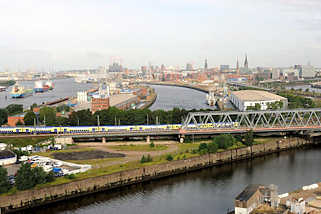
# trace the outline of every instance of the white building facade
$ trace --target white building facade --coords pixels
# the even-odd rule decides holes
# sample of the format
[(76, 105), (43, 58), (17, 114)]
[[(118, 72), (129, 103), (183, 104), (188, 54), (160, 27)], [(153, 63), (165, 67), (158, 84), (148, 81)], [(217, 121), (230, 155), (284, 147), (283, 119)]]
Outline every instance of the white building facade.
[(240, 111), (246, 111), (259, 105), (260, 107), (261, 108), (257, 110), (267, 110), (270, 104), (277, 102), (282, 102), (282, 109), (286, 109), (288, 104), (288, 102), (286, 98), (267, 92), (263, 91), (247, 90), (241, 90), (243, 91), (238, 91), (232, 92), (230, 96), (230, 100), (236, 108)]

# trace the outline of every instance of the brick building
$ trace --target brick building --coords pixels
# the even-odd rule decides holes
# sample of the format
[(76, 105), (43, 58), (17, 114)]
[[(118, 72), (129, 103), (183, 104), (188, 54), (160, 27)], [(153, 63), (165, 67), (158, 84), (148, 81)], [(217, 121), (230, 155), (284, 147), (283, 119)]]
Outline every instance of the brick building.
[(9, 116), (8, 119), (8, 126), (15, 127), (19, 120), (21, 123), (24, 123), (24, 115), (18, 115), (14, 116)]
[(92, 98), (91, 105), (91, 109), (92, 113), (95, 113), (96, 111), (105, 110), (103, 109), (108, 109), (110, 106), (110, 101), (109, 97), (105, 98)]

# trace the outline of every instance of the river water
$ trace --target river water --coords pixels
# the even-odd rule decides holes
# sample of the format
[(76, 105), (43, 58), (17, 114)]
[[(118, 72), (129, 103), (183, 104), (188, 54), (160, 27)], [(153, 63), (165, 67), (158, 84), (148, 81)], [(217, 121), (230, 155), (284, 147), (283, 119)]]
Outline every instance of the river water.
[(171, 110), (174, 108), (183, 108), (189, 110), (196, 108), (194, 109), (215, 109), (215, 107), (212, 107), (206, 104), (206, 93), (199, 91), (187, 88), (171, 86), (151, 85), (152, 88), (154, 88), (157, 95), (157, 98), (155, 102), (150, 108), (152, 110), (162, 109), (165, 110)]
[(69, 214), (73, 213), (86, 214), (98, 214), (102, 213), (115, 214), (165, 214), (169, 213), (182, 214), (193, 214), (197, 213), (208, 214), (225, 214), (228, 208), (232, 209), (235, 197), (249, 184), (275, 184), (279, 186), (279, 193), (283, 193), (297, 189), (304, 185), (311, 184), (315, 182), (319, 182), (321, 177), (321, 148), (315, 148), (311, 149), (290, 151), (258, 158), (251, 161), (245, 161), (219, 167), (215, 167), (164, 179), (159, 180), (118, 190), (104, 192), (70, 200), (66, 202), (61, 202), (41, 208), (37, 208), (27, 212), (45, 214)]
[[(78, 91), (88, 90), (95, 87), (95, 84), (78, 83), (73, 80), (75, 79), (63, 79), (53, 80), (55, 88), (51, 91), (46, 92), (42, 93), (38, 93), (28, 97), (16, 99), (12, 99), (10, 95), (12, 88), (12, 86), (8, 88), (6, 92), (0, 92), (0, 108), (4, 108), (10, 104), (23, 104), (25, 109), (34, 103), (41, 104), (45, 102), (58, 100), (58, 99), (67, 97), (72, 96), (76, 96)], [(34, 89), (34, 81), (19, 81), (18, 84), (28, 89)]]

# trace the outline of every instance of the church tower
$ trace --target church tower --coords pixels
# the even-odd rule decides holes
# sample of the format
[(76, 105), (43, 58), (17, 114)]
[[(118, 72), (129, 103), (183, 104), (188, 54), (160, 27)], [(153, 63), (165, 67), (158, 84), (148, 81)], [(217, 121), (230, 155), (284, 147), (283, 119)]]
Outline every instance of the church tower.
[(208, 69), (207, 57), (205, 60), (204, 71), (207, 71)]
[(247, 70), (248, 70), (248, 62), (247, 55), (245, 55), (244, 69)]
[(237, 56), (236, 70), (236, 73), (239, 74), (240, 73), (239, 70), (240, 69), (239, 66), (239, 61)]

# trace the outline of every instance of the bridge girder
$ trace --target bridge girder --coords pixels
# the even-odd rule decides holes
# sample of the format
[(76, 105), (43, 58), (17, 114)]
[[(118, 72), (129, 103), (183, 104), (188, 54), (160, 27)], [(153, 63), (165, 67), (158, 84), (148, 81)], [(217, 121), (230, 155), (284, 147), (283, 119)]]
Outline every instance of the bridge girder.
[(241, 127), (253, 129), (258, 128), (294, 127), (321, 127), (321, 108), (316, 109), (304, 109), (282, 110), (255, 111), (250, 111), (240, 112), (236, 111), (228, 112), (219, 112), (215, 111), (211, 112), (197, 112), (189, 113), (182, 125), (183, 130), (187, 129), (190, 124), (194, 124), (199, 130), (202, 125), (213, 123), (211, 124), (228, 123), (237, 123)]

